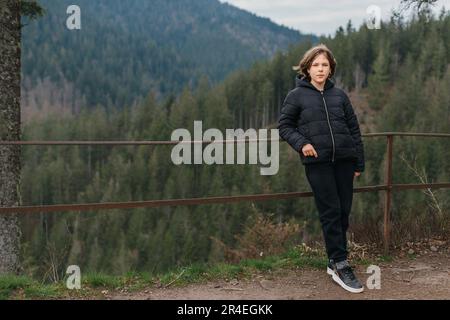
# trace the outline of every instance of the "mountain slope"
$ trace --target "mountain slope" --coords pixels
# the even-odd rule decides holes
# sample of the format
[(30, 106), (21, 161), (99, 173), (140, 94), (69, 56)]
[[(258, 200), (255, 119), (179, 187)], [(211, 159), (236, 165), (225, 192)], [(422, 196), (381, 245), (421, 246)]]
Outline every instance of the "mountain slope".
[(26, 26), (23, 31), (23, 107), (38, 109), (57, 104), (72, 110), (81, 105), (91, 106), (97, 104), (122, 107), (133, 102), (138, 97), (147, 95), (150, 90), (162, 95), (178, 91), (187, 84), (194, 85), (202, 74), (206, 74), (213, 82), (218, 82), (235, 69), (246, 67), (257, 60), (270, 58), (277, 50), (284, 49), (307, 38), (298, 32), (275, 24), (269, 20), (215, 0), (128, 1), (112, 0), (78, 0), (77, 4), (81, 10), (81, 30), (67, 30), (66, 21), (69, 16), (66, 11), (72, 0), (40, 0), (41, 5), (46, 9), (46, 15), (41, 19)]

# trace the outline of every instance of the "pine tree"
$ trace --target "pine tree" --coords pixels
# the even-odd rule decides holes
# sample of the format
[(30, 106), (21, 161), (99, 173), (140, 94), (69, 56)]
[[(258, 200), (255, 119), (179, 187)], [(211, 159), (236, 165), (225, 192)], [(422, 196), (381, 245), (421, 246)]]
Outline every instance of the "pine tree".
[(382, 109), (386, 102), (389, 98), (389, 85), (390, 79), (389, 64), (389, 57), (391, 50), (389, 49), (389, 45), (384, 45), (379, 48), (378, 54), (373, 66), (373, 71), (369, 78), (369, 105), (372, 109), (377, 110)]
[[(1, 55), (0, 70), (0, 116), (0, 141), (19, 141), (21, 136), (20, 127), (20, 59), (21, 55), (20, 48), (21, 33), (20, 26), (20, 6), (17, 0), (5, 0), (0, 8), (0, 23), (1, 27), (0, 44)], [(20, 146), (0, 146), (0, 203), (5, 206), (19, 206), (20, 169)], [(0, 219), (0, 269), (0, 274), (13, 273), (19, 269), (20, 231), (17, 214), (1, 214)]]

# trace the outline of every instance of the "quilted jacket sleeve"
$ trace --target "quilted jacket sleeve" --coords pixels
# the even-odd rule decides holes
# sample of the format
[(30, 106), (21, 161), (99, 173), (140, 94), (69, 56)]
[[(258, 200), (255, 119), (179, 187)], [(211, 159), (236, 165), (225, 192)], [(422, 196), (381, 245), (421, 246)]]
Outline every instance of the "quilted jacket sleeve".
[(311, 143), (300, 131), (297, 124), (299, 119), (300, 113), (300, 107), (294, 104), (291, 93), (289, 93), (285, 99), (282, 106), (278, 123), (279, 134), (282, 139), (288, 142), (291, 147), (298, 152), (300, 152), (302, 147), (307, 144)]
[(350, 131), (352, 137), (356, 146), (357, 156), (357, 160), (356, 171), (363, 172), (365, 168), (364, 146), (363, 145), (359, 124), (355, 113), (351, 103), (347, 95), (344, 93), (344, 108), (347, 125)]

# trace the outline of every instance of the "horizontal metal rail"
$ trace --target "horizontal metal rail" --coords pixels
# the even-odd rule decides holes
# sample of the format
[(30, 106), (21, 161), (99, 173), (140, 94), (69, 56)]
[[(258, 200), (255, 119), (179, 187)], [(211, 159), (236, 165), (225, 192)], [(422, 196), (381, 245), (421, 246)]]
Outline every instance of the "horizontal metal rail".
[[(0, 213), (25, 213), (48, 212), (79, 211), (92, 211), (110, 209), (124, 209), (141, 208), (190, 205), (220, 204), (247, 201), (261, 201), (309, 197), (313, 196), (313, 192), (290, 192), (286, 193), (279, 193), (233, 196), (229, 196), (194, 198), (156, 200), (125, 202), (95, 203), (81, 204), (67, 204), (39, 206), (1, 207), (0, 208)], [(396, 190), (419, 189), (429, 189), (450, 188), (450, 183), (429, 183), (427, 184), (395, 184), (391, 185), (391, 189)], [(354, 193), (381, 191), (389, 189), (389, 185), (378, 185), (374, 186), (354, 188)]]
[[(180, 143), (185, 144), (208, 144), (213, 142), (218, 143), (245, 143), (263, 141), (278, 141), (282, 142), (285, 140), (279, 139), (272, 139), (267, 139), (222, 140), (197, 140), (167, 141), (116, 141), (0, 141), (0, 145), (53, 145), (51, 146), (58, 145), (175, 145)], [(381, 133), (372, 133), (362, 134), (362, 137), (398, 136), (436, 137), (450, 137), (450, 133), (418, 133), (396, 132), (385, 132)]]

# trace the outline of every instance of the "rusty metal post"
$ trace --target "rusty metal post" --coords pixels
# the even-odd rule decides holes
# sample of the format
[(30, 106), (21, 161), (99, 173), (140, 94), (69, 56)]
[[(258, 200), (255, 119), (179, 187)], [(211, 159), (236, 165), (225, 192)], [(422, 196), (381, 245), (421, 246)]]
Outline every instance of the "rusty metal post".
[(393, 139), (393, 135), (387, 135), (387, 161), (386, 165), (387, 165), (385, 173), (385, 184), (387, 185), (387, 189), (385, 191), (384, 217), (384, 227), (383, 231), (384, 245), (384, 253), (388, 255), (390, 242), (391, 220), (390, 214), (392, 191), (392, 157)]

